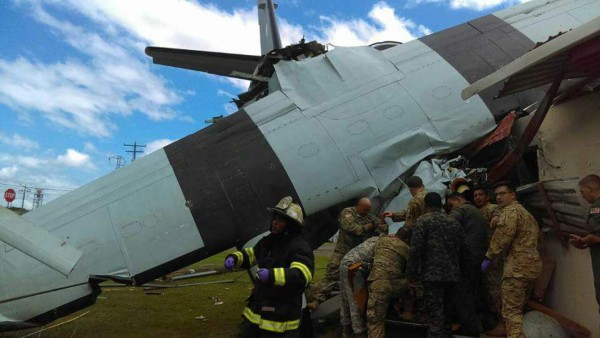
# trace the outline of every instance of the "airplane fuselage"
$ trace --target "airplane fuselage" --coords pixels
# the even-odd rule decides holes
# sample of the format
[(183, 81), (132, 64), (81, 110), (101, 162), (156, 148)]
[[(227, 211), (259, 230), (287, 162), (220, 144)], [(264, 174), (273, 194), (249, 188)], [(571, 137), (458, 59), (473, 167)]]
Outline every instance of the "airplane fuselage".
[[(90, 275), (113, 275), (139, 285), (234, 246), (240, 246), (269, 228), (270, 220), (266, 207), (275, 205), (281, 197), (290, 195), (302, 204), (314, 233), (312, 240), (315, 247), (335, 232), (335, 225), (322, 221), (321, 213), (360, 196), (375, 196), (388, 187), (394, 179), (428, 156), (446, 154), (460, 149), (491, 131), (502, 116), (514, 109), (524, 108), (541, 99), (543, 92), (536, 90), (494, 101), (495, 88), (466, 101), (460, 98), (460, 90), (531, 50), (535, 44), (600, 16), (600, 0), (536, 0), (382, 51), (367, 47), (337, 48), (325, 54), (300, 61), (280, 61), (269, 83), (269, 95), (212, 125), (61, 197), (23, 216), (30, 222), (47, 230), (85, 253), (68, 278), (4, 243), (0, 249), (0, 300), (89, 281)], [(97, 294), (91, 285), (82, 285), (0, 304), (0, 327), (13, 328), (20, 323), (43, 324), (93, 303)]]

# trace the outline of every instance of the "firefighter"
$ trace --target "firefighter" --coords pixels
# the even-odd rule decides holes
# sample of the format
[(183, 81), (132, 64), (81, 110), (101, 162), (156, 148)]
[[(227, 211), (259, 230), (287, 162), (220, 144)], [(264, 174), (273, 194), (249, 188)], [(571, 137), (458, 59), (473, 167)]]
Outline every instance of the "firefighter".
[(258, 265), (254, 287), (248, 300), (247, 305), (242, 314), (243, 318), (238, 337), (300, 337), (299, 329), (302, 312), (303, 294), (314, 273), (314, 258), (311, 246), (302, 238), (301, 233), (304, 227), (303, 214), (301, 207), (292, 201), (292, 197), (285, 197), (273, 208), (267, 208), (273, 215), (271, 233), (263, 238), (253, 247), (249, 247), (229, 255), (225, 259), (225, 268), (229, 270), (236, 268), (249, 268), (254, 265)]

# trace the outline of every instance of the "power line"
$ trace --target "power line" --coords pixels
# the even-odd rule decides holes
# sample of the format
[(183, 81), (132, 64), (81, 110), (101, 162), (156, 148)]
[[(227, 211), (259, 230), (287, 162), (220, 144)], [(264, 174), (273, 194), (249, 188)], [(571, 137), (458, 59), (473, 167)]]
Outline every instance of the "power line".
[(136, 156), (139, 152), (140, 154), (144, 152), (144, 150), (137, 150), (137, 148), (142, 148), (146, 147), (145, 143), (144, 145), (137, 144), (137, 142), (134, 142), (134, 144), (125, 144), (124, 142), (124, 146), (133, 148), (133, 150), (129, 150), (125, 151), (128, 153), (132, 153), (132, 162), (136, 160)]
[(26, 186), (28, 185), (20, 185), (24, 188), (18, 191), (23, 193), (22, 200), (21, 209), (25, 208), (24, 207), (24, 203), (26, 195), (32, 190)]
[[(30, 187), (33, 186), (38, 186), (40, 185), (29, 183), (14, 183), (0, 182), (0, 186), (12, 187), (25, 185)], [(69, 192), (75, 190), (73, 189), (61, 188), (41, 187), (39, 188), (42, 189), (45, 191), (50, 191)]]

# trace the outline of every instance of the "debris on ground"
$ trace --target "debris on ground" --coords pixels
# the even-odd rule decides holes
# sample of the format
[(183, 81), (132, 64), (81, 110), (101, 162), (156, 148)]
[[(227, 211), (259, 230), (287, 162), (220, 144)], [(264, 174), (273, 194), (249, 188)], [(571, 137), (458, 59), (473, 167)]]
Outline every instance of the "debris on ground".
[(91, 311), (88, 311), (76, 317), (48, 327), (43, 328), (37, 331), (33, 332), (21, 337), (22, 338), (24, 338), (36, 335), (41, 335), (41, 332), (46, 331), (51, 329), (74, 321), (81, 318), (89, 313)]
[(207, 271), (201, 272), (188, 274), (172, 277), (171, 278), (172, 281), (187, 279), (192, 278), (201, 277), (210, 275), (217, 274), (217, 271), (215, 270), (209, 270), (211, 271)]
[(213, 300), (214, 301), (214, 305), (222, 305), (224, 302), (217, 297), (215, 297), (209, 296), (208, 298)]
[(158, 295), (162, 296), (165, 294), (161, 292), (151, 291), (146, 291), (145, 294), (148, 295)]

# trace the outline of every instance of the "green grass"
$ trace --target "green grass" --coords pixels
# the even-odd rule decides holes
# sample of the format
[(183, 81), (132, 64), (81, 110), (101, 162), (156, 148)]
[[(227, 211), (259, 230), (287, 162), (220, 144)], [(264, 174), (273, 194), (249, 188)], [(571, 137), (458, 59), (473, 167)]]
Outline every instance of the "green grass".
[[(231, 337), (236, 335), (245, 301), (252, 288), (248, 274), (243, 269), (232, 273), (226, 272), (221, 274), (172, 282), (158, 282), (154, 284), (178, 284), (236, 279), (234, 283), (207, 285), (179, 288), (152, 290), (163, 295), (146, 295), (143, 288), (124, 287), (118, 288), (104, 288), (95, 305), (49, 324), (45, 327), (56, 325), (89, 311), (86, 315), (76, 320), (31, 336), (36, 337)], [(231, 250), (207, 259), (189, 267), (197, 271), (211, 269), (222, 271), (222, 261)], [(320, 280), (324, 275), (328, 257), (316, 255), (316, 263), (315, 280)], [(1, 337), (21, 337), (42, 328), (1, 334)], [(216, 297), (223, 301), (223, 305), (215, 305), (211, 297)], [(195, 320), (199, 316), (205, 316), (205, 321)]]

